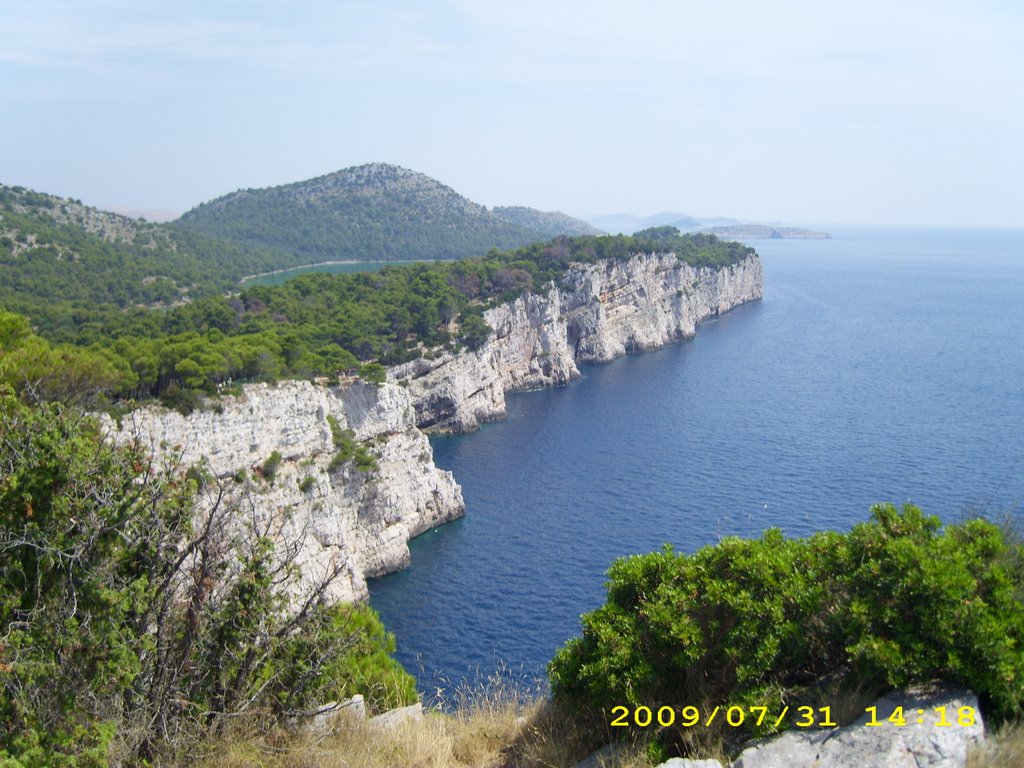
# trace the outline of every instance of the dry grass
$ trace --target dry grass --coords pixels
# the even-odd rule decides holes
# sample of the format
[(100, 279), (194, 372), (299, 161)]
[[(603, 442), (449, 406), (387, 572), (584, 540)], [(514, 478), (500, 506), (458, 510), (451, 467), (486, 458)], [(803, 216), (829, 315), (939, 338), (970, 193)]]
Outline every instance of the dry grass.
[(1024, 765), (1024, 723), (1020, 722), (1002, 727), (997, 733), (988, 737), (984, 743), (970, 750), (968, 755), (967, 768), (1019, 768)]
[[(395, 728), (383, 729), (357, 719), (338, 716), (325, 733), (306, 731), (288, 733), (280, 731), (269, 734), (238, 733), (217, 743), (205, 758), (192, 764), (196, 768), (569, 768), (589, 753), (588, 745), (569, 718), (557, 715), (539, 692), (492, 681), (478, 690), (459, 697), (458, 705), (450, 715), (430, 710), (418, 721), (408, 721)], [(649, 764), (638, 749), (624, 751), (608, 761), (606, 768), (646, 768)]]
[[(277, 730), (262, 734), (238, 732), (219, 741), (204, 759), (188, 763), (190, 768), (571, 768), (603, 743), (611, 742), (614, 734), (558, 710), (539, 690), (522, 687), (496, 677), (470, 691), (462, 691), (452, 712), (426, 711), (422, 718), (387, 730), (340, 713), (324, 732)], [(832, 716), (841, 723), (852, 722), (880, 692), (852, 684), (848, 678), (838, 674), (804, 695), (805, 704), (831, 707)], [(661, 734), (663, 741), (695, 757), (716, 759), (728, 766), (730, 754), (740, 745), (730, 742), (730, 729), (680, 728)], [(969, 755), (968, 768), (1024, 768), (1024, 723), (1003, 730)], [(600, 768), (648, 768), (652, 763), (648, 756), (646, 739), (656, 735), (654, 729), (640, 734), (641, 741), (616, 745), (614, 750), (602, 753), (597, 763)]]
[[(384, 729), (340, 713), (326, 730), (275, 731), (263, 734), (239, 732), (218, 742), (204, 759), (189, 763), (189, 768), (570, 768), (617, 734), (558, 710), (538, 689), (521, 686), (499, 677), (459, 694), (452, 712), (427, 711), (419, 721), (408, 721), (395, 728)], [(832, 716), (841, 722), (853, 721), (879, 693), (852, 685), (839, 674), (806, 694), (806, 704), (832, 707)], [(739, 745), (729, 742), (730, 730), (680, 727), (660, 737), (686, 754), (730, 764), (727, 755)], [(995, 768), (1003, 766), (1024, 766), (1024, 727), (1010, 731), (989, 750), (976, 750), (969, 768)], [(616, 749), (600, 755), (599, 768), (648, 768), (652, 763), (648, 756), (646, 740), (656, 735), (654, 729), (640, 734), (641, 741), (617, 745)]]

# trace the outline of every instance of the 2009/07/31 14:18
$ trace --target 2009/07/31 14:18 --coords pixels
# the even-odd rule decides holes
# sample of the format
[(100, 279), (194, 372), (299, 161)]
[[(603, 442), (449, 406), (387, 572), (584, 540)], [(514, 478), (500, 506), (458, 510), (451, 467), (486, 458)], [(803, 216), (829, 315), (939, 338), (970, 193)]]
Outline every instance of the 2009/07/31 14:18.
[[(947, 707), (935, 707), (932, 711), (938, 714), (938, 718), (932, 725), (939, 727), (948, 727), (955, 726), (970, 727), (976, 723), (976, 714), (974, 708), (967, 706), (962, 706), (957, 710), (955, 721), (950, 721), (947, 716)], [(890, 723), (898, 727), (906, 726), (908, 722), (904, 714), (904, 708), (900, 706), (895, 707), (891, 714), (883, 721), (878, 720), (877, 707), (871, 706), (864, 709), (870, 716), (868, 721), (863, 724), (868, 727), (878, 727)], [(917, 716), (914, 722), (921, 724), (925, 723), (924, 715), (927, 710), (917, 709)]]
[[(687, 728), (702, 725), (710, 728), (723, 708), (717, 705), (704, 719), (699, 708), (695, 706), (686, 706), (678, 709), (679, 719), (677, 724), (677, 710), (669, 706), (663, 706), (655, 710), (643, 704), (632, 708), (620, 705), (612, 708), (610, 726), (623, 727), (635, 726), (643, 728), (652, 726), (669, 727), (677, 725)], [(786, 705), (777, 717), (769, 715), (769, 708), (765, 706), (751, 706), (745, 707), (734, 705), (726, 708), (721, 721), (731, 727), (739, 727), (745, 723), (748, 717), (755, 718), (754, 725), (761, 728), (767, 720), (772, 728), (779, 729), (790, 714), (790, 708)], [(824, 706), (817, 709), (809, 706), (795, 707), (793, 726), (801, 728), (817, 727), (821, 728), (838, 727), (838, 723), (832, 720), (830, 706)], [(976, 724), (975, 709), (966, 706), (958, 708), (955, 721), (949, 721), (946, 707), (937, 707), (933, 710), (939, 718), (932, 724), (937, 727), (947, 727), (956, 725), (967, 727)], [(877, 707), (871, 706), (864, 710), (871, 716), (863, 725), (867, 727), (877, 727), (889, 724), (900, 728), (908, 724), (903, 707), (897, 706), (885, 720), (878, 720)], [(924, 724), (925, 710), (917, 709), (916, 724)], [(817, 711), (822, 714), (821, 720), (815, 717)]]

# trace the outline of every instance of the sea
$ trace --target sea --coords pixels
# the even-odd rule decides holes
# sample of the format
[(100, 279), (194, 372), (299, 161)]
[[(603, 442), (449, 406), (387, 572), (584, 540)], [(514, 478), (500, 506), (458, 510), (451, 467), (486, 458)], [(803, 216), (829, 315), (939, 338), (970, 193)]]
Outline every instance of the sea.
[(241, 282), (241, 287), (246, 288), (254, 286), (274, 286), (281, 285), (293, 278), (306, 274), (350, 274), (377, 271), (385, 267), (396, 266), (402, 266), (420, 262), (413, 260), (406, 261), (397, 260), (393, 261), (360, 262), (354, 261), (332, 261), (253, 275), (243, 278)]
[(1024, 229), (833, 227), (830, 240), (754, 240), (765, 270), (764, 298), (701, 325), (692, 341), (582, 369), (583, 377), (563, 388), (509, 395), (507, 419), (468, 435), (431, 438), (436, 465), (453, 472), (466, 500), (466, 516), (414, 539), (410, 568), (370, 582), (371, 602), (397, 640), (397, 657), (415, 676), (427, 702), (444, 705), (498, 677), (543, 688), (546, 666), (558, 647), (580, 631), (580, 615), (603, 604), (606, 571), (615, 559), (670, 546), (688, 554), (728, 536), (757, 537), (770, 526), (796, 537), (825, 529), (843, 531), (868, 518), (875, 503), (913, 504), (949, 523), (980, 513), (997, 520), (1024, 512)]

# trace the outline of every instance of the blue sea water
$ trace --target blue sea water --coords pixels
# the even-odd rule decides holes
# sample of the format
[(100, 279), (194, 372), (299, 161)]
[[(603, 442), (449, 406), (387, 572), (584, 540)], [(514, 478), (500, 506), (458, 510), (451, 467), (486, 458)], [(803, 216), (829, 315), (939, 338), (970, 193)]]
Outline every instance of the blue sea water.
[(826, 241), (751, 241), (764, 260), (765, 297), (701, 326), (694, 341), (584, 369), (582, 379), (562, 389), (509, 396), (508, 419), (470, 435), (432, 439), (436, 464), (452, 471), (464, 490), (466, 517), (414, 540), (410, 569), (370, 582), (371, 602), (398, 640), (398, 657), (416, 676), (428, 700), (503, 669), (538, 677), (558, 646), (579, 631), (579, 615), (603, 603), (604, 572), (616, 557), (655, 550), (667, 542), (688, 553), (728, 535), (756, 536), (772, 525), (795, 537), (822, 529), (847, 530), (879, 502), (912, 502), (949, 522), (978, 509), (996, 517), (1024, 503), (1024, 230), (838, 228)]
[(416, 263), (416, 261), (360, 262), (348, 261), (328, 262), (265, 273), (244, 278), (240, 283), (243, 288), (266, 285), (275, 286), (282, 285), (289, 280), (302, 275), (314, 273), (321, 274), (350, 274), (362, 272), (376, 272), (386, 267), (401, 266)]

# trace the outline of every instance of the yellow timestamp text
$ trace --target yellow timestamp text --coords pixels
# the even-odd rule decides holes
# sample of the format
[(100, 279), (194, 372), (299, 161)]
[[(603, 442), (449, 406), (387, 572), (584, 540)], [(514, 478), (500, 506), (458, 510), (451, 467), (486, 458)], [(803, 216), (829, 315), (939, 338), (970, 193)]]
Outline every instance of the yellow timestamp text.
[(760, 727), (766, 725), (778, 729), (791, 718), (795, 727), (838, 727), (832, 719), (830, 706), (815, 708), (807, 706), (791, 708), (785, 705), (781, 711), (773, 712), (766, 706), (718, 706), (703, 711), (695, 706), (685, 706), (679, 709), (664, 705), (656, 709), (643, 705), (634, 707), (616, 706), (611, 709), (612, 718), (610, 725), (616, 727), (629, 727), (634, 726), (643, 728), (652, 726), (671, 727), (676, 725), (686, 728), (701, 726), (710, 727), (716, 722), (737, 728), (745, 724)]
[[(655, 708), (644, 705), (629, 707), (620, 705), (612, 707), (610, 725), (614, 727), (710, 727), (716, 723), (730, 727), (752, 726), (778, 729), (788, 726), (800, 728), (836, 728), (839, 724), (833, 720), (830, 706), (814, 707), (808, 706), (788, 707), (773, 711), (768, 706), (718, 706), (702, 709), (693, 705), (676, 708), (667, 705)], [(953, 711), (946, 707), (938, 707), (928, 710), (907, 710), (912, 715), (907, 714), (902, 706), (897, 706), (885, 718), (876, 705), (864, 709), (868, 717), (861, 724), (867, 727), (897, 726), (902, 727), (911, 724), (927, 724), (938, 727), (968, 727), (977, 723), (976, 712), (972, 707), (964, 706)], [(935, 713), (927, 718), (926, 713)]]
[(926, 710), (922, 709), (908, 710), (914, 715), (908, 717), (902, 706), (896, 706), (885, 720), (880, 720), (877, 706), (871, 706), (864, 709), (869, 718), (863, 724), (868, 727), (880, 727), (889, 724), (899, 727), (904, 727), (911, 723), (922, 724), (931, 719), (924, 716), (929, 712), (933, 712), (938, 716), (930, 724), (937, 727), (969, 727), (975, 725), (977, 719), (975, 709), (969, 706), (959, 707), (954, 713), (944, 706)]

